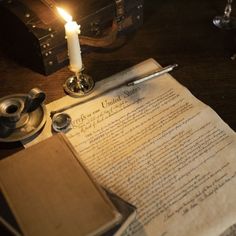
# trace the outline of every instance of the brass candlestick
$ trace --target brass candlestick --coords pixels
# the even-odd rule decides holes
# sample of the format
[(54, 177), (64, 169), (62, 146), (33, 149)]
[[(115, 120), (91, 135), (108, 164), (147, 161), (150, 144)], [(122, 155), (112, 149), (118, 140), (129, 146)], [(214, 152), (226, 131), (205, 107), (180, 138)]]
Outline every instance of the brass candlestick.
[(84, 69), (83, 68), (80, 72), (76, 73), (75, 74), (75, 75), (68, 78), (63, 86), (66, 93), (70, 95), (70, 96), (77, 97), (83, 96), (89, 94), (93, 90), (95, 83), (92, 77), (84, 73)]

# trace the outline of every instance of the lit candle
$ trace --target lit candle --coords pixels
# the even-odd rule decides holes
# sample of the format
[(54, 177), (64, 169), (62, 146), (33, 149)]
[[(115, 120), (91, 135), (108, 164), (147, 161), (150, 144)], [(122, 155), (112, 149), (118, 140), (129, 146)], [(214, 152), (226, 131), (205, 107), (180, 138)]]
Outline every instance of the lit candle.
[(73, 21), (72, 16), (68, 14), (65, 10), (59, 7), (57, 7), (57, 9), (60, 14), (64, 19), (67, 23), (65, 25), (65, 30), (67, 41), (69, 58), (70, 62), (70, 70), (74, 72), (74, 73), (78, 73), (82, 68), (82, 64), (81, 51), (78, 34), (80, 33), (80, 27), (77, 23), (76, 21)]

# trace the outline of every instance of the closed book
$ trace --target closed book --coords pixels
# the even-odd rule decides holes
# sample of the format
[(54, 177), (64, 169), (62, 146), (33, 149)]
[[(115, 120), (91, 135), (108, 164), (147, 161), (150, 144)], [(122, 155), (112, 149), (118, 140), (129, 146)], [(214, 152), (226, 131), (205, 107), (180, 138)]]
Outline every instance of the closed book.
[(24, 236), (40, 236), (45, 235), (56, 236), (86, 236), (99, 235), (115, 226), (120, 221), (121, 216), (108, 198), (94, 180), (82, 163), (73, 148), (64, 135), (58, 134), (25, 150), (20, 151), (12, 156), (0, 161), (0, 188), (13, 214), (16, 221)]

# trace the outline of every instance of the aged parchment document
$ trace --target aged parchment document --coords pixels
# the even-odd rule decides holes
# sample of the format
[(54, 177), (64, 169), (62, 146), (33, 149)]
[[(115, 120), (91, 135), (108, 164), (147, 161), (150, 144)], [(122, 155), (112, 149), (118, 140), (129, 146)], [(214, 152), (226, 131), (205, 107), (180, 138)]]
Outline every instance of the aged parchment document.
[[(92, 173), (99, 183), (109, 188), (136, 206), (138, 210), (138, 217), (128, 230), (126, 235), (179, 236), (215, 236), (220, 234), (236, 222), (236, 139), (235, 132), (227, 126), (212, 109), (195, 98), (189, 91), (167, 74), (153, 80), (132, 87), (122, 86), (94, 99), (66, 111), (72, 117), (73, 121), (67, 136), (80, 155), (81, 159)], [(158, 65), (152, 59), (131, 69), (115, 76), (113, 83), (122, 83), (132, 77), (133, 73), (141, 74), (145, 70), (154, 70)], [(37, 141), (50, 135), (48, 123), (44, 131)], [(48, 109), (59, 109), (58, 104), (63, 105), (62, 101), (49, 105)], [(112, 85), (109, 79), (105, 89)]]

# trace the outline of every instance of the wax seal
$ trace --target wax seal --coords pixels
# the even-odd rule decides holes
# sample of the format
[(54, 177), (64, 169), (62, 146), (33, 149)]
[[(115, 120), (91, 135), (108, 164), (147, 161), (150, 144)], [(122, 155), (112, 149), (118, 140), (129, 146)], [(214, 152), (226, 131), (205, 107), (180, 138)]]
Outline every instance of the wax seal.
[(64, 132), (64, 133), (68, 131), (70, 128), (71, 120), (72, 120), (70, 116), (66, 113), (61, 113), (54, 115), (52, 119), (52, 127), (54, 131), (59, 132)]

